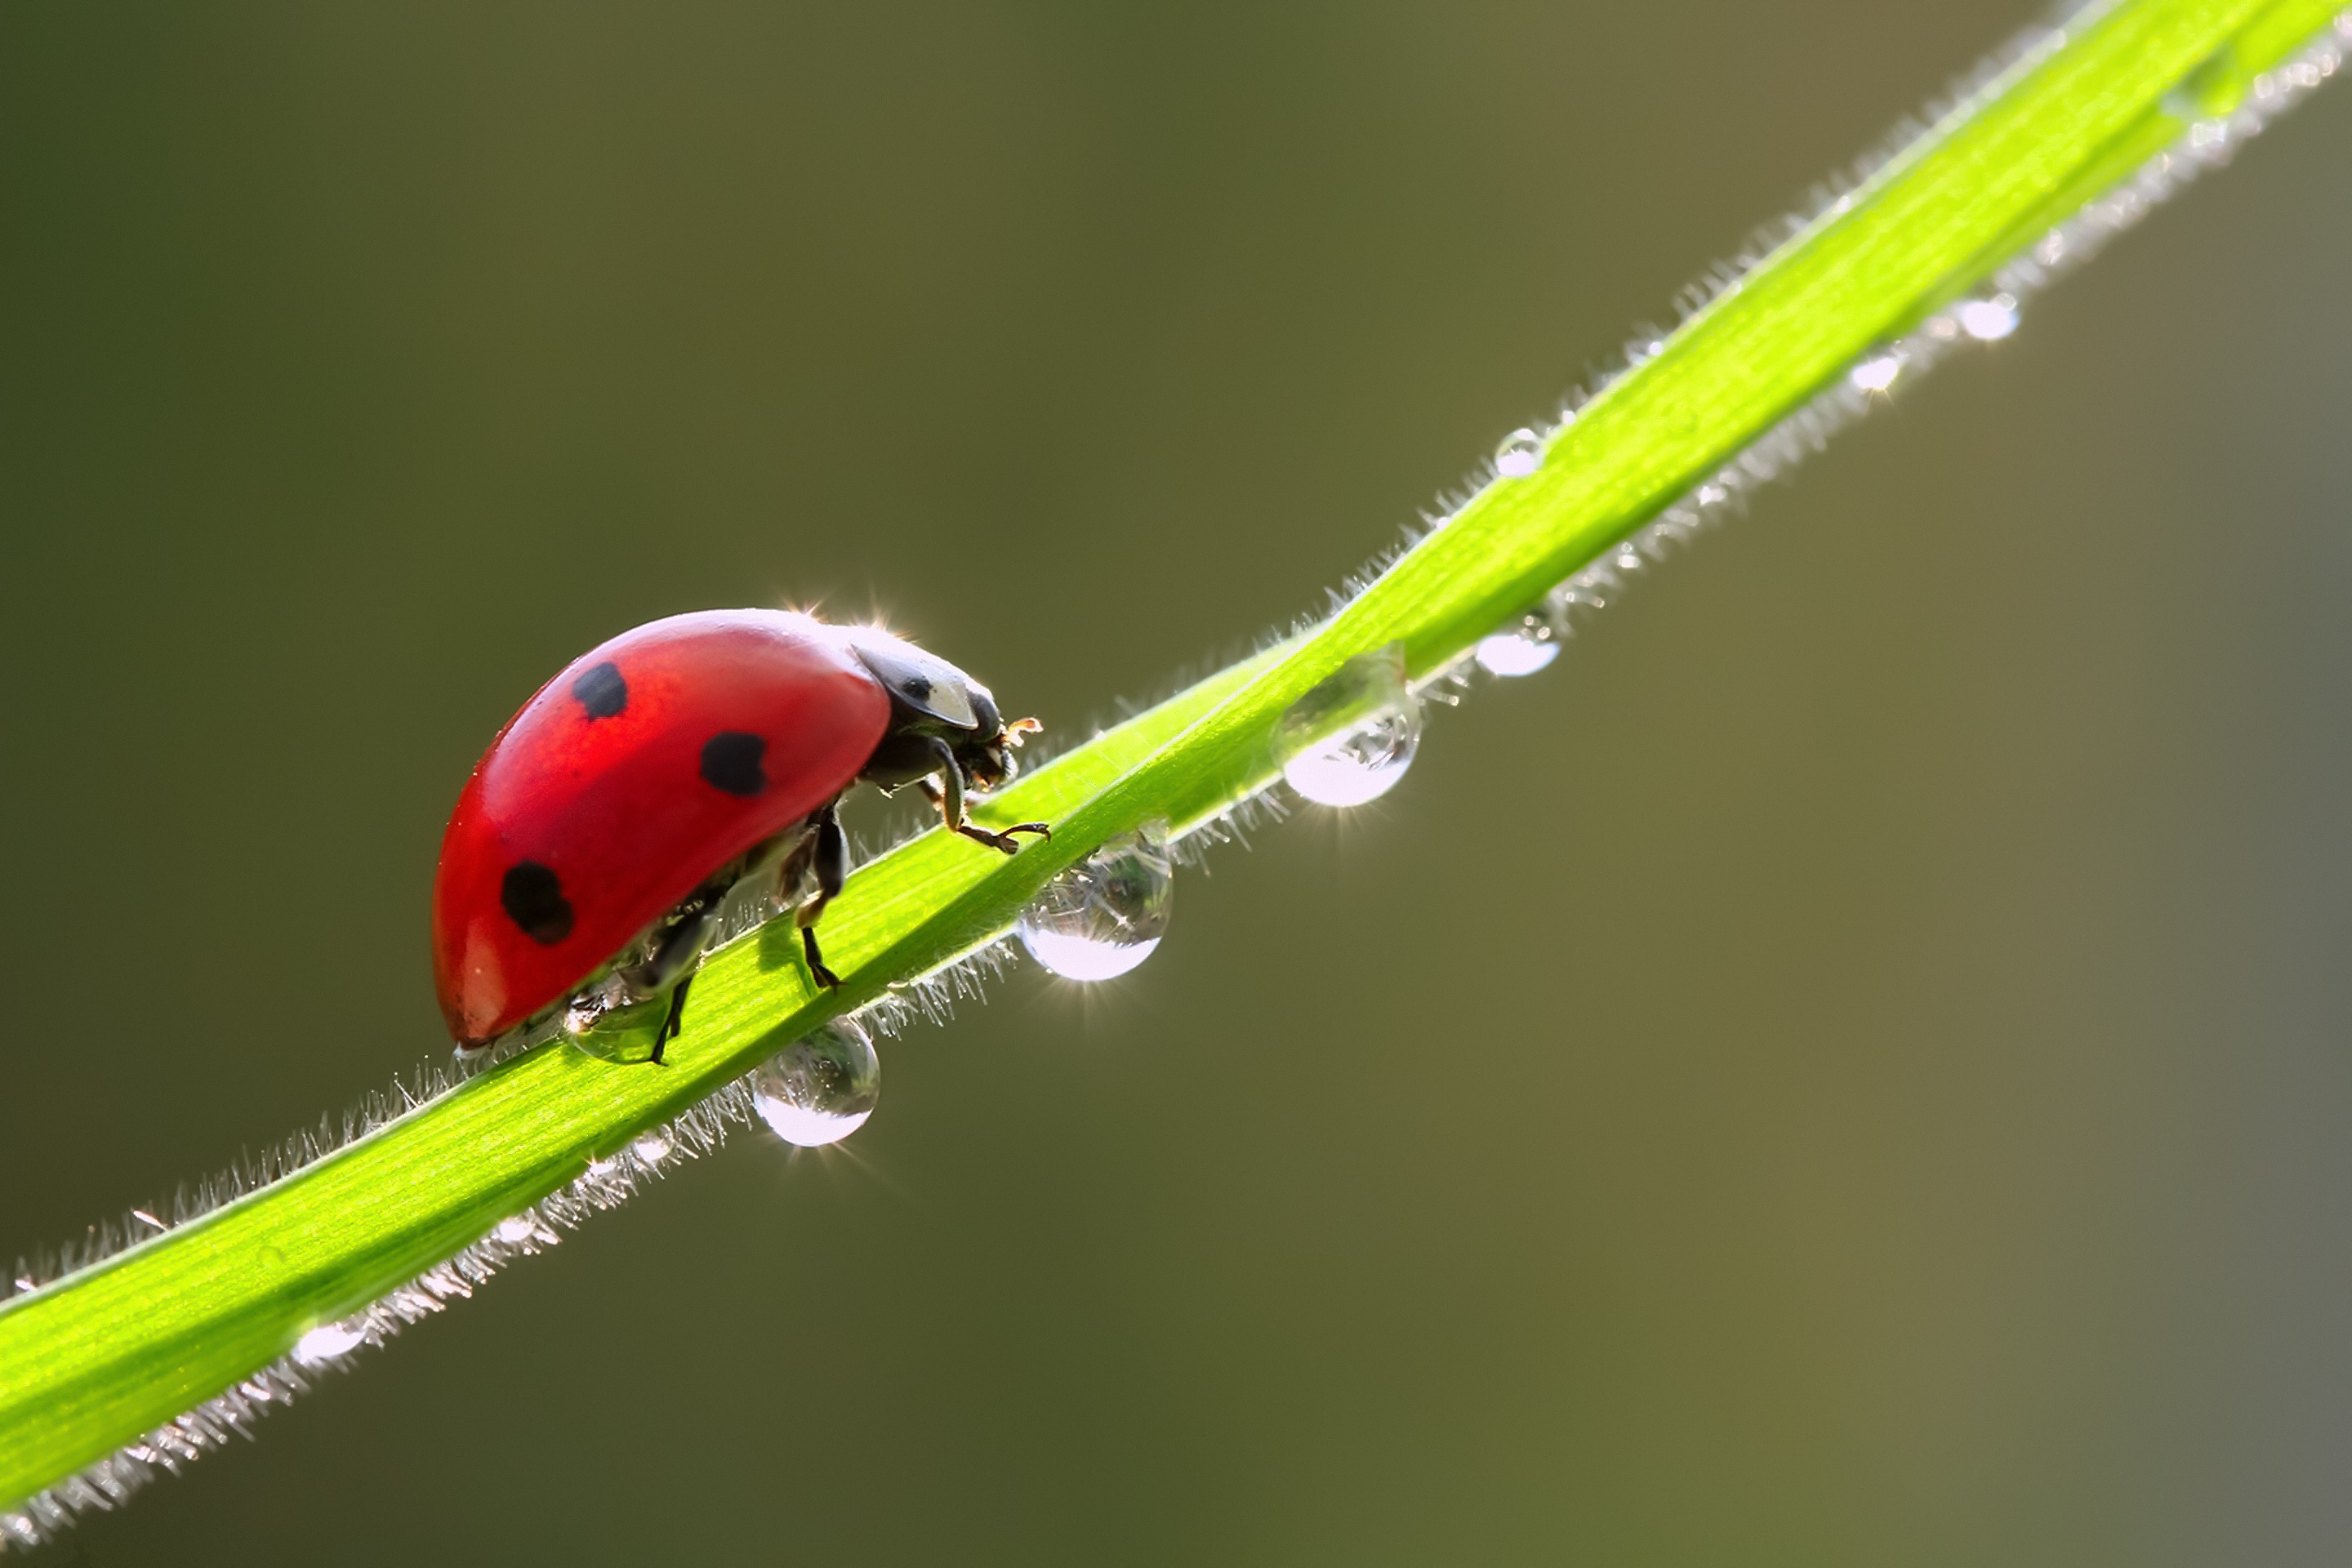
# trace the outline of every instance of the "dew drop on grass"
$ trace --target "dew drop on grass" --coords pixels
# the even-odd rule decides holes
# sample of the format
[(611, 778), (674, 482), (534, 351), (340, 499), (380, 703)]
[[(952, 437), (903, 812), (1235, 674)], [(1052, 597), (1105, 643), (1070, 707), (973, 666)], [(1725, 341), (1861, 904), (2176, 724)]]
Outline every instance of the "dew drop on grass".
[(1958, 306), (1956, 315), (1961, 330), (1969, 336), (1979, 341), (1990, 342), (2006, 338), (2015, 331), (2019, 321), (2016, 299), (2006, 293), (1999, 293), (1989, 299), (1969, 300)]
[(1164, 823), (1155, 823), (1112, 840), (1082, 861), (1059, 873), (1021, 914), (1015, 931), (1029, 954), (1052, 973), (1077, 982), (1101, 981), (1129, 972), (1153, 953), (1167, 930), (1172, 901), (1172, 871)]
[(633, 1142), (631, 1148), (637, 1159), (648, 1167), (656, 1166), (671, 1153), (673, 1145), (670, 1140), (658, 1133), (646, 1133)]
[(300, 1337), (293, 1348), (292, 1357), (298, 1363), (307, 1366), (320, 1366), (338, 1359), (363, 1342), (364, 1331), (338, 1323), (330, 1323), (312, 1329)]
[(1354, 657), (1285, 711), (1276, 729), (1276, 743), (1286, 780), (1304, 799), (1332, 806), (1360, 805), (1383, 795), (1403, 777), (1416, 752), (1421, 731), (1420, 704), (1406, 684), (1402, 644), (1392, 644), (1383, 649)]
[(1900, 374), (1902, 364), (1900, 358), (1891, 353), (1866, 359), (1856, 364), (1849, 374), (1849, 382), (1857, 390), (1866, 393), (1884, 393), (1889, 390)]
[(508, 1245), (517, 1245), (532, 1237), (538, 1229), (535, 1222), (526, 1215), (514, 1215), (500, 1221), (492, 1232), (498, 1240)]
[(630, 1003), (625, 983), (615, 974), (572, 999), (564, 1016), (564, 1033), (576, 1048), (597, 1059), (619, 1064), (649, 1061), (669, 1019), (669, 994)]
[(1515, 626), (1481, 639), (1473, 652), (1477, 663), (1489, 673), (1503, 678), (1516, 678), (1533, 674), (1551, 665), (1560, 649), (1549, 617), (1537, 614), (1528, 614)]
[(1514, 479), (1528, 477), (1536, 472), (1542, 463), (1544, 442), (1533, 429), (1522, 428), (1513, 432), (1499, 444), (1495, 460), (1496, 471), (1502, 478)]
[(853, 1019), (844, 1017), (777, 1053), (751, 1073), (754, 1105), (762, 1120), (781, 1139), (800, 1147), (819, 1147), (836, 1142), (858, 1130), (873, 1113), (878, 1096), (879, 1060), (867, 1032)]

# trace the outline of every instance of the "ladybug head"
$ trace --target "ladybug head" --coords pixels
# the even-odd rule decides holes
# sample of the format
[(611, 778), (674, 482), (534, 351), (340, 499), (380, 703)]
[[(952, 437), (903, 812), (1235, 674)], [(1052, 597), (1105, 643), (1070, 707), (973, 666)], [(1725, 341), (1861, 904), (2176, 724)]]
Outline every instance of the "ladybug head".
[(939, 736), (948, 743), (968, 779), (980, 790), (996, 789), (1013, 777), (1018, 768), (1013, 753), (1026, 735), (1042, 728), (1034, 718), (1005, 723), (990, 690), (959, 668), (874, 626), (842, 627), (843, 637), (860, 662), (887, 691), (903, 727)]
[(998, 789), (1018, 773), (1016, 752), (1028, 734), (1038, 732), (1043, 727), (1035, 718), (1025, 718), (1005, 724), (997, 719), (994, 705), (983, 689), (976, 694), (986, 705), (993, 733), (982, 730), (983, 738), (977, 738), (954, 748), (960, 763), (975, 786), (984, 791)]

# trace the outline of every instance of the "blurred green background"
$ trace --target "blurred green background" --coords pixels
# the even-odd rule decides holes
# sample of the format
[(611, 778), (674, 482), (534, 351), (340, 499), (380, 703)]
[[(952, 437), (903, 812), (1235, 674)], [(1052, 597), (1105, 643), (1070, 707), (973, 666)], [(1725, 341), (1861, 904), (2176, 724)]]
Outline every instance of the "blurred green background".
[[(2334, 88), (2029, 312), (2018, 338), (1951, 363), (1609, 615), (1550, 671), (1438, 715), (1405, 785), (1346, 821), (1312, 813), (1181, 881), (1171, 939), (1136, 976), (1085, 995), (1026, 968), (953, 1024), (891, 1045), (876, 1121), (830, 1158), (746, 1136), (67, 1545), (60, 1560), (244, 1563), (800, 1559), (835, 1563), (2309, 1563), (2352, 1550), (2347, 1016), (2352, 547), (2344, 460), (2352, 375), (2352, 89)], [(2024, 3), (1547, 5), (16, 5), (0, 23), (0, 508), (5, 510), (1, 942), (15, 977), (0, 1074), (0, 1253), (58, 1240), (291, 1130), (442, 1047), (423, 941), (435, 846), (467, 767), (509, 710), (575, 652), (652, 616), (786, 597), (891, 616), (1066, 735), (1304, 609), (1699, 272), (2033, 15)]]

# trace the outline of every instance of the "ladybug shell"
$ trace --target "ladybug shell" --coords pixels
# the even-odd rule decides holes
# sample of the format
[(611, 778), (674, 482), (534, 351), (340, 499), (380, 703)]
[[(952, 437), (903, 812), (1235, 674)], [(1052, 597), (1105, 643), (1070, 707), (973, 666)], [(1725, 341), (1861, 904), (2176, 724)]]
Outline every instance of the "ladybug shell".
[(797, 613), (748, 609), (679, 615), (630, 630), (580, 658), (538, 692), (494, 739), (463, 791), (445, 833), (433, 895), (432, 939), (436, 990), (452, 1035), (467, 1046), (486, 1042), (568, 995), (730, 860), (824, 805), (856, 779), (882, 738), (891, 712), (888, 694), (826, 626)]

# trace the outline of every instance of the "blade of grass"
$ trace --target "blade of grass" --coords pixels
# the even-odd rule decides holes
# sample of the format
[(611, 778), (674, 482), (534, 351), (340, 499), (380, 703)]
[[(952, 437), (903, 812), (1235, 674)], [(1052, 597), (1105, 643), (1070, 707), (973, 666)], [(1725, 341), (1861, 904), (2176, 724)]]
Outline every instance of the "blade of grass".
[(2122, 0), (2075, 18), (1685, 323), (1659, 353), (1611, 385), (1553, 439), (1537, 473), (1491, 484), (1325, 625), (1217, 675), (1079, 748), (989, 801), (982, 820), (1051, 819), (1056, 837), (1008, 860), (932, 833), (861, 868), (827, 919), (827, 955), (845, 984), (829, 996), (809, 987), (788, 925), (767, 928), (713, 955), (695, 986), (693, 1027), (672, 1046), (667, 1068), (614, 1067), (555, 1047), (510, 1060), (282, 1182), (0, 1308), (0, 1500), (29, 1497), (283, 1357), (306, 1330), (347, 1315), (422, 1272), (733, 1079), (772, 1050), (999, 935), (1045, 880), (1111, 837), (1158, 817), (1181, 827), (1213, 817), (1269, 783), (1276, 769), (1269, 736), (1282, 711), (1349, 657), (1400, 643), (1416, 679), (1438, 671), (1831, 386), (1857, 356), (1908, 330), (2181, 132), (2331, 20), (2334, 7), (2292, 0)]

